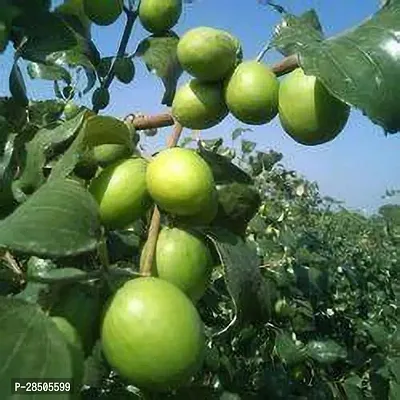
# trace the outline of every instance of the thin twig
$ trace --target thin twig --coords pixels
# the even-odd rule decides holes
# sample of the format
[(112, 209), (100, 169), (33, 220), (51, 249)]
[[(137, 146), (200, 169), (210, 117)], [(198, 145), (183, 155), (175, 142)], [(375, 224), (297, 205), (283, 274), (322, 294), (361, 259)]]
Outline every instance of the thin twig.
[[(152, 268), (154, 256), (155, 254), (159, 231), (160, 231), (161, 217), (159, 210), (156, 205), (153, 212), (149, 229), (146, 247), (146, 252), (143, 263), (141, 266), (140, 271), (141, 275), (146, 276), (150, 276)], [(167, 142), (167, 148), (175, 147), (178, 143), (183, 129), (182, 125), (176, 122), (172, 134), (168, 137)]]
[[(102, 89), (108, 89), (110, 86), (115, 76), (115, 67), (116, 63), (119, 59), (125, 55), (128, 44), (133, 28), (135, 22), (138, 15), (137, 11), (132, 11), (128, 9), (124, 8), (125, 13), (127, 17), (127, 19), (121, 40), (119, 46), (116, 57), (115, 57), (108, 73), (101, 85)], [(99, 110), (96, 106), (93, 111), (97, 113)]]

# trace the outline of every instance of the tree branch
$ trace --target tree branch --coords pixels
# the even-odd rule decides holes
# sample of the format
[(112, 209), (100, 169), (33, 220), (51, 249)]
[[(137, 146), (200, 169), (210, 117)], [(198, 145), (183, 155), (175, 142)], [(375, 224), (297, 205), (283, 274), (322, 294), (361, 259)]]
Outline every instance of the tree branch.
[[(146, 252), (143, 264), (141, 266), (140, 271), (141, 275), (146, 276), (150, 276), (153, 263), (154, 256), (156, 251), (156, 248), (161, 221), (161, 216), (159, 210), (157, 206), (155, 206), (154, 209), (149, 229), (146, 247)], [(172, 133), (169, 137), (167, 141), (167, 147), (170, 148), (175, 147), (178, 143), (183, 129), (182, 125), (176, 122)]]
[(286, 57), (279, 62), (277, 63), (272, 66), (272, 70), (277, 76), (281, 76), (289, 73), (299, 67), (299, 61), (298, 56), (299, 55), (296, 54)]

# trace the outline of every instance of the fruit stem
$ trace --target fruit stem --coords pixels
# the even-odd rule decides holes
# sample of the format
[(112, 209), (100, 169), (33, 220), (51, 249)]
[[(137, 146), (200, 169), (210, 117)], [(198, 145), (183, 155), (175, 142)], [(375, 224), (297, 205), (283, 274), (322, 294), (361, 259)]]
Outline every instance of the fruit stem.
[[(115, 67), (117, 60), (125, 55), (129, 40), (131, 36), (134, 24), (137, 18), (138, 14), (137, 10), (134, 11), (124, 8), (125, 13), (127, 18), (125, 26), (121, 40), (118, 48), (116, 57), (115, 57), (108, 73), (101, 85), (101, 88), (105, 89), (109, 88), (115, 76)], [(94, 110), (95, 114), (99, 112), (99, 109), (95, 106)]]
[[(147, 249), (144, 260), (143, 264), (141, 266), (140, 271), (141, 275), (146, 276), (150, 276), (152, 268), (154, 256), (155, 254), (159, 231), (160, 231), (161, 217), (159, 210), (157, 206), (155, 206), (153, 212), (149, 228), (148, 236), (147, 241)], [(174, 147), (178, 144), (183, 128), (181, 124), (176, 121), (174, 127), (172, 134), (168, 137), (167, 142), (167, 147), (169, 148)]]

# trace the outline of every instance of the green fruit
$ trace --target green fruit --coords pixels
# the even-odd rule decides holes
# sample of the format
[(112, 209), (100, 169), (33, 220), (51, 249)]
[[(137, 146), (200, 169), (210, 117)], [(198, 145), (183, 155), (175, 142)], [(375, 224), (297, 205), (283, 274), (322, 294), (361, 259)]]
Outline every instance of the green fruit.
[(286, 133), (299, 143), (305, 145), (316, 145), (325, 143), (334, 139), (344, 128), (348, 120), (350, 112), (350, 107), (329, 93), (323, 84), (313, 76), (306, 76), (302, 69), (298, 68), (287, 76), (281, 83), (279, 93), (279, 115), (282, 126)]
[(95, 163), (104, 168), (122, 159), (126, 159), (132, 155), (132, 149), (124, 145), (118, 144), (103, 144), (105, 145), (100, 145), (93, 148), (93, 159)]
[(91, 21), (98, 25), (104, 26), (109, 25), (115, 22), (123, 11), (123, 0), (84, 0), (84, 11)]
[(232, 70), (235, 66), (241, 50), (238, 40), (229, 33), (222, 30), (206, 27), (197, 27), (186, 32), (179, 41), (177, 48), (177, 53), (178, 59), (183, 69), (196, 78), (203, 81), (212, 81), (214, 82), (223, 80)]
[(201, 130), (210, 128), (221, 122), (228, 114), (228, 110), (225, 103), (221, 84), (217, 83), (207, 83), (194, 79), (179, 88), (175, 95), (172, 106), (172, 113), (175, 118), (183, 127)]
[[(158, 238), (153, 266), (153, 270), (156, 276), (173, 284), (185, 293), (194, 302), (198, 301), (203, 295), (206, 289), (210, 279), (212, 270), (212, 256), (207, 246), (202, 239), (196, 235), (181, 229), (164, 227), (161, 231)], [(142, 251), (143, 257), (147, 250), (146, 245)]]
[(161, 34), (166, 32), (176, 25), (182, 13), (182, 0), (141, 0), (139, 10), (139, 19), (144, 28), (148, 31), (155, 34)]
[(147, 388), (160, 391), (176, 388), (185, 383), (200, 369), (204, 358), (205, 344), (204, 327), (196, 308), (185, 294), (169, 282), (154, 277), (133, 279), (124, 284), (116, 293), (106, 310), (101, 329), (101, 339), (103, 352), (110, 365), (123, 377), (140, 388)]
[(138, 158), (130, 158), (132, 159), (123, 160), (109, 166), (93, 179), (90, 185), (89, 190), (97, 201), (99, 205), (100, 216), (103, 224), (110, 229), (121, 229), (126, 227), (145, 214), (150, 205), (150, 200), (146, 186), (146, 173), (147, 163), (144, 159)]
[(185, 216), (194, 215), (202, 211), (209, 203), (212, 193), (215, 189), (213, 174), (207, 163), (195, 152), (189, 149), (179, 148), (170, 148), (162, 151), (153, 158), (148, 167), (146, 176), (146, 180), (149, 193), (155, 202), (164, 210), (175, 215)]
[(74, 387), (79, 389), (83, 383), (84, 369), (84, 354), (81, 340), (79, 335), (76, 329), (64, 318), (55, 316), (56, 317), (50, 317), (57, 327), (62, 333), (68, 345), (68, 347), (71, 353), (72, 366), (73, 370)]
[(81, 107), (72, 101), (70, 101), (66, 103), (64, 109), (64, 115), (66, 120), (68, 120), (72, 119), (78, 115), (81, 111), (82, 110)]
[(278, 109), (278, 104), (279, 82), (276, 76), (267, 66), (260, 62), (254, 61), (245, 61), (237, 67), (227, 82), (225, 90), (225, 100), (229, 110), (238, 120), (247, 124), (256, 125), (264, 124), (270, 121), (277, 115)]
[(189, 216), (182, 217), (178, 217), (178, 222), (183, 225), (190, 226), (206, 226), (210, 224), (214, 220), (218, 213), (219, 204), (218, 201), (218, 193), (216, 189), (212, 193), (208, 202), (199, 212), (193, 215)]

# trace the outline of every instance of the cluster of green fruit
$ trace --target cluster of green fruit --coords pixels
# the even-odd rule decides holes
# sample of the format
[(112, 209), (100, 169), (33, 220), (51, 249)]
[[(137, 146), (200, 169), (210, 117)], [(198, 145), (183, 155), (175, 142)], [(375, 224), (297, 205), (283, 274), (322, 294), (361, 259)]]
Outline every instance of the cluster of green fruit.
[[(138, 12), (139, 19), (143, 27), (148, 31), (155, 34), (162, 34), (170, 30), (178, 21), (182, 12), (182, 0), (141, 0)], [(106, 26), (115, 22), (121, 14), (123, 10), (123, 0), (83, 0), (83, 6), (84, 12), (89, 19), (96, 24), (102, 26)]]
[(243, 123), (257, 125), (268, 123), (279, 113), (281, 123), (285, 131), (297, 142), (308, 145), (320, 144), (332, 140), (344, 127), (348, 119), (350, 108), (328, 92), (324, 85), (313, 76), (306, 76), (301, 68), (296, 68), (281, 84), (271, 69), (262, 62), (254, 60), (243, 61), (241, 43), (228, 32), (208, 27), (197, 27), (185, 33), (179, 41), (177, 51), (178, 59), (183, 69), (194, 78), (179, 88), (173, 101), (172, 112), (176, 120), (185, 127), (198, 130), (211, 128), (219, 123), (230, 113)]
[[(187, 221), (197, 220), (203, 224), (211, 221), (216, 212), (216, 188), (212, 171), (206, 161), (194, 150), (175, 147), (161, 151), (149, 161), (139, 157), (126, 158), (113, 163), (104, 168), (90, 181), (89, 190), (99, 204), (100, 215), (103, 225), (110, 229), (122, 229), (128, 227), (138, 219), (146, 215), (152, 203), (156, 204), (164, 215), (174, 216), (175, 220), (185, 221), (185, 225), (163, 226), (158, 237), (151, 273), (152, 277), (140, 277), (127, 282), (116, 293), (107, 307), (102, 324), (101, 336), (104, 355), (112, 367), (130, 382), (140, 387), (163, 390), (173, 388), (187, 381), (202, 365), (205, 347), (204, 327), (195, 305), (203, 295), (210, 280), (213, 267), (213, 259), (211, 251), (202, 237), (187, 229)], [(145, 258), (148, 250), (146, 243), (142, 249), (141, 264)]]

